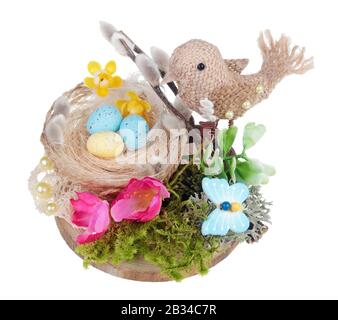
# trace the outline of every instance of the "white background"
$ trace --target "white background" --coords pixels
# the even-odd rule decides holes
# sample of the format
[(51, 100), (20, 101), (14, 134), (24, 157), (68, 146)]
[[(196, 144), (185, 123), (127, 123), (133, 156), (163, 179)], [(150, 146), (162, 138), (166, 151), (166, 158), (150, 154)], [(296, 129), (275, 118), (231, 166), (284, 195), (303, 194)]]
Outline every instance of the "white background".
[[(338, 84), (337, 79), (338, 55), (336, 30), (338, 30), (336, 1), (173, 1), (99, 1), (12, 1), (0, 1), (0, 65), (1, 114), (0, 244), (0, 298), (27, 298), (184, 299), (338, 298), (338, 268), (337, 149)], [(283, 81), (268, 100), (256, 107), (238, 122), (239, 127), (250, 121), (266, 124), (267, 134), (250, 155), (276, 166), (278, 173), (264, 190), (267, 198), (274, 201), (273, 226), (260, 243), (253, 245), (242, 244), (222, 263), (213, 268), (207, 277), (196, 276), (179, 283), (141, 283), (115, 278), (93, 269), (83, 270), (81, 261), (63, 242), (52, 219), (37, 213), (27, 188), (28, 175), (44, 153), (39, 138), (46, 112), (57, 97), (80, 82), (87, 75), (86, 64), (93, 59), (104, 63), (112, 58), (118, 62), (118, 74), (124, 77), (137, 69), (130, 61), (117, 55), (101, 36), (98, 26), (98, 20), (106, 20), (122, 29), (147, 51), (153, 44), (170, 52), (177, 46), (191, 38), (201, 38), (218, 45), (225, 58), (250, 58), (249, 72), (259, 70), (261, 60), (256, 41), (259, 31), (269, 27), (275, 36), (285, 33), (291, 36), (294, 43), (307, 46), (308, 54), (315, 57), (316, 69), (303, 76), (291, 76)]]

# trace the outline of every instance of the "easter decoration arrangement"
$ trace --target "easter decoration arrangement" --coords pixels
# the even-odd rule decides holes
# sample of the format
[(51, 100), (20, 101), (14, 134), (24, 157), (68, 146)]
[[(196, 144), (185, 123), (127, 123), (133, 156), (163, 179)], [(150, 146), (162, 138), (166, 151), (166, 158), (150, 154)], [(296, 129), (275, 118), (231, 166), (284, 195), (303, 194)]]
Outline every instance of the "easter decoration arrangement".
[(171, 55), (153, 46), (148, 55), (123, 32), (105, 22), (101, 22), (101, 32), (119, 55), (132, 59), (139, 72), (123, 79), (119, 76), (124, 70), (118, 70), (114, 60), (102, 64), (91, 60), (82, 76), (83, 82), (57, 99), (47, 114), (41, 137), (45, 153), (29, 178), (29, 187), (38, 210), (54, 218), (64, 240), (82, 259), (85, 267), (93, 266), (108, 273), (124, 278), (142, 281), (158, 281), (179, 280), (197, 274), (206, 274), (210, 268), (224, 259), (241, 242), (253, 243), (261, 239), (268, 229), (271, 205), (262, 195), (261, 186), (268, 183), (275, 171), (273, 167), (251, 157), (251, 151), (265, 133), (265, 126), (251, 122), (239, 131), (234, 121), (270, 95), (277, 84), (287, 75), (305, 73), (313, 67), (313, 59), (306, 59), (303, 48), (291, 46), (288, 38), (283, 36), (276, 42), (268, 31), (261, 33), (258, 42), (263, 58), (261, 69), (256, 74), (242, 74), (249, 61), (245, 59), (224, 59), (217, 47), (203, 40), (191, 40), (177, 47)]

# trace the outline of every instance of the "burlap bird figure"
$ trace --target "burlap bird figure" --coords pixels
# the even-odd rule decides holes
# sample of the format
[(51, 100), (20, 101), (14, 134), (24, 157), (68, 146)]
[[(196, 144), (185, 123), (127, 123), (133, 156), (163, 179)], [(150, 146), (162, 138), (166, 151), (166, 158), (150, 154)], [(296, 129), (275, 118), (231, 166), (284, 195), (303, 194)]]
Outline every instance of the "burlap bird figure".
[(290, 48), (289, 39), (283, 35), (277, 42), (272, 38), (270, 30), (260, 34), (258, 41), (263, 58), (261, 70), (255, 74), (245, 75), (240, 74), (250, 61), (245, 59), (224, 60), (218, 48), (210, 43), (200, 40), (192, 40), (175, 49), (169, 61), (169, 70), (165, 77), (163, 82), (175, 81), (178, 87), (179, 95), (185, 106), (199, 113), (209, 120), (224, 119), (233, 120), (241, 116), (248, 110), (258, 103), (267, 98), (277, 84), (286, 76), (292, 74), (302, 74), (313, 67), (313, 58), (305, 59), (305, 49), (297, 46)]

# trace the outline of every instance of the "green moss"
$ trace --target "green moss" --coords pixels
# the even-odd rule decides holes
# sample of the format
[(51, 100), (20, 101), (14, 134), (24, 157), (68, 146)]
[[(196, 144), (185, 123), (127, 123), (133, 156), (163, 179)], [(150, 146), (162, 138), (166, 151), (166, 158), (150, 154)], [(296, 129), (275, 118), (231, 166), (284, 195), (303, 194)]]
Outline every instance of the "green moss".
[(208, 239), (202, 236), (200, 229), (201, 222), (206, 218), (207, 214), (210, 210), (210, 204), (205, 200), (192, 197), (184, 202), (171, 201), (163, 208), (161, 214), (155, 219), (148, 223), (130, 223), (124, 222), (114, 227), (101, 239), (93, 243), (79, 246), (76, 250), (80, 255), (84, 257), (84, 265), (87, 266), (91, 263), (105, 263), (110, 262), (114, 264), (118, 264), (124, 261), (133, 260), (136, 256), (141, 255), (147, 261), (160, 267), (163, 273), (176, 280), (182, 280), (183, 274), (193, 268), (197, 269), (199, 273), (206, 274), (208, 270), (208, 266), (213, 254), (219, 247), (222, 242), (221, 238), (212, 237)]
[(196, 166), (188, 165), (179, 167), (179, 174), (173, 177), (167, 186), (171, 191), (171, 198), (164, 202), (160, 215), (155, 219), (147, 223), (135, 223), (123, 222), (119, 224), (114, 224), (109, 232), (102, 238), (94, 243), (78, 246), (76, 250), (84, 259), (84, 267), (94, 263), (109, 263), (118, 264), (125, 261), (129, 261), (141, 255), (147, 261), (160, 267), (162, 273), (178, 281), (182, 279), (187, 272), (194, 268), (202, 275), (206, 274), (213, 255), (221, 245), (226, 245), (230, 241), (237, 240), (241, 241), (246, 240), (246, 235), (235, 239), (233, 235), (225, 237), (204, 237), (201, 233), (201, 224), (207, 217), (214, 206), (201, 194), (201, 181), (203, 177)]

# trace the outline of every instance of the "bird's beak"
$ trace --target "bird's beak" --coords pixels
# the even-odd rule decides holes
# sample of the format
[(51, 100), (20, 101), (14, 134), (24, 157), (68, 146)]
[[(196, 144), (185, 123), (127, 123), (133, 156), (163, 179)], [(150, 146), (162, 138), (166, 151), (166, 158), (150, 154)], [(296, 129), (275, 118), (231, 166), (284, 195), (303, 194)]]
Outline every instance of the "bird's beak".
[(168, 71), (165, 75), (161, 83), (162, 85), (165, 84), (175, 81), (175, 76), (172, 72)]

